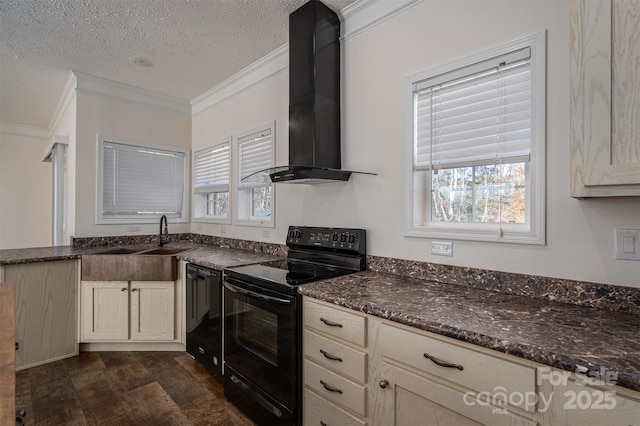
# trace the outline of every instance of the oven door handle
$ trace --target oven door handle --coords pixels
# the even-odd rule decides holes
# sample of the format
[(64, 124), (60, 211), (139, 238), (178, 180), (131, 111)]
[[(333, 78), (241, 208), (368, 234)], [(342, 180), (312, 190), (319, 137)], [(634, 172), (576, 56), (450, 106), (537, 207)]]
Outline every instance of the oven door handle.
[(224, 281), (224, 286), (229, 290), (240, 294), (270, 302), (272, 302), (287, 306), (291, 305), (291, 300), (287, 299), (279, 298), (251, 291), (232, 284), (227, 280), (231, 280), (228, 278)]

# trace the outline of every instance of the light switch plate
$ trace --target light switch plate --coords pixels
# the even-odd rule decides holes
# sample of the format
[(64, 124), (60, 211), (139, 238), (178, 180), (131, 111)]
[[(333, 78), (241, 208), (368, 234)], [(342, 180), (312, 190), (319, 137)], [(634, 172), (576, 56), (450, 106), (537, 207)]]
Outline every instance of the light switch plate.
[(615, 259), (626, 260), (633, 260), (640, 261), (640, 230), (625, 230), (615, 229)]
[(450, 241), (431, 241), (431, 255), (448, 256), (453, 256), (452, 250), (452, 246), (454, 244)]

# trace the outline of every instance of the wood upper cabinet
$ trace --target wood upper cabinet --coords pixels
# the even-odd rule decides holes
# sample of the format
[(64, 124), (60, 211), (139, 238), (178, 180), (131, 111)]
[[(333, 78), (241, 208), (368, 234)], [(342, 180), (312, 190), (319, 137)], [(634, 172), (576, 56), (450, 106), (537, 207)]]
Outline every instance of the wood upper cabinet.
[(116, 341), (173, 341), (175, 337), (175, 281), (83, 281), (81, 289), (81, 342)]
[(635, 196), (640, 196), (640, 66), (640, 0), (572, 0), (570, 4), (570, 49), (571, 191), (572, 197)]
[(21, 369), (76, 355), (78, 354), (77, 324), (77, 294), (79, 264), (77, 260), (65, 260), (24, 264), (8, 265), (2, 267), (3, 281), (15, 283), (15, 339), (20, 346), (16, 353), (16, 368)]

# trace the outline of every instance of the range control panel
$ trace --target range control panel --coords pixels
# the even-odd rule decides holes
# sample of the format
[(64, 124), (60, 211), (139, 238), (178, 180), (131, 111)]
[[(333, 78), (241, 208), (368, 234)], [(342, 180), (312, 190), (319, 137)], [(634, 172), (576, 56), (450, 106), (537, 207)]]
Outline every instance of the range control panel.
[(366, 230), (362, 229), (342, 228), (304, 227), (290, 226), (287, 236), (287, 246), (308, 247), (320, 247), (332, 249), (344, 249), (355, 252), (362, 253), (366, 253)]

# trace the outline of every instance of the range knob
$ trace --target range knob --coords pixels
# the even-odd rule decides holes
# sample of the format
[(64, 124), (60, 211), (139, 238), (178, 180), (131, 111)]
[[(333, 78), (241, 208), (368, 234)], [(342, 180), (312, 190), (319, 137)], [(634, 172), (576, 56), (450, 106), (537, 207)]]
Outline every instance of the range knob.
[(349, 234), (348, 239), (348, 243), (351, 244), (355, 243), (356, 239), (356, 236), (353, 234)]
[(348, 234), (344, 233), (340, 236), (340, 242), (344, 243), (347, 242), (347, 238)]
[(302, 234), (300, 230), (298, 229), (293, 229), (289, 230), (287, 235), (289, 240), (298, 239), (302, 237)]
[(332, 238), (332, 242), (334, 242), (335, 243), (339, 241), (339, 237), (338, 233), (333, 233)]

